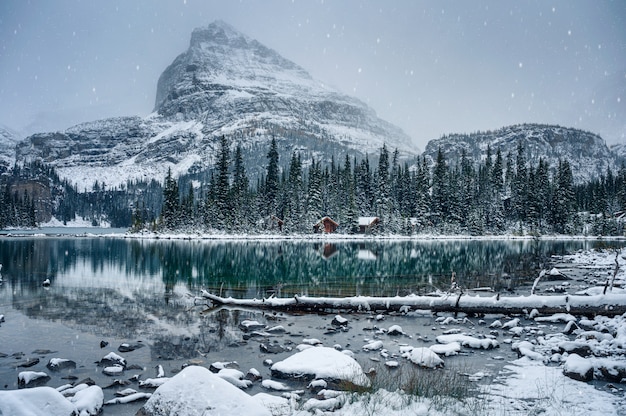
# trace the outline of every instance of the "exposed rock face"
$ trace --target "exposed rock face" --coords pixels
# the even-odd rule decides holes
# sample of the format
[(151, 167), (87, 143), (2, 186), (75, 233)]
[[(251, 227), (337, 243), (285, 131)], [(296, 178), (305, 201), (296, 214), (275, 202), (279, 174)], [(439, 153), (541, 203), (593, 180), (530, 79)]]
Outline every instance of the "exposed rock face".
[(312, 158), (325, 161), (340, 160), (347, 153), (359, 156), (376, 153), (385, 142), (390, 149), (398, 148), (403, 154), (417, 154), (410, 138), (398, 128), (378, 118), (374, 112), (361, 101), (338, 92), (313, 79), (304, 69), (256, 41), (240, 33), (225, 23), (219, 21), (193, 31), (189, 49), (177, 57), (159, 78), (154, 113), (147, 117), (120, 117), (81, 124), (62, 132), (32, 135), (18, 146), (17, 160), (41, 159), (56, 167), (61, 175), (79, 185), (79, 189), (88, 188), (97, 180), (110, 186), (124, 183), (127, 179), (154, 178), (161, 180), (170, 167), (175, 175), (202, 170), (213, 166), (219, 138), (223, 135), (242, 147), (247, 170), (253, 176), (265, 169), (267, 150), (272, 137), (277, 139), (282, 160), (287, 161), (293, 151), (300, 151), (303, 163)]
[(494, 158), (499, 148), (504, 159), (509, 152), (515, 161), (518, 143), (522, 144), (526, 151), (526, 159), (533, 166), (537, 166), (540, 157), (547, 161), (552, 170), (557, 169), (559, 159), (569, 161), (575, 182), (579, 183), (606, 173), (609, 167), (615, 172), (617, 167), (615, 154), (610, 151), (602, 138), (595, 134), (575, 129), (549, 125), (525, 124), (505, 127), (494, 131), (482, 132), (470, 134), (452, 134), (429, 142), (424, 153), (432, 161), (436, 160), (438, 150), (441, 149), (448, 161), (454, 163), (460, 159), (463, 149), (469, 158), (476, 160), (484, 160), (489, 145)]
[(12, 167), (15, 162), (15, 150), (16, 146), (20, 139), (19, 135), (15, 132), (3, 126), (0, 126), (0, 173)]

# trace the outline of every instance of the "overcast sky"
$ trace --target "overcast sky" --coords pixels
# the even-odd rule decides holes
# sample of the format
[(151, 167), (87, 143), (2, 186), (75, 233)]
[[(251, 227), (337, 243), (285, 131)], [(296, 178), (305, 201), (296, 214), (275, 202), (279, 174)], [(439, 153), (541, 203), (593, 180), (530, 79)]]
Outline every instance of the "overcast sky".
[(153, 109), (158, 76), (188, 45), (192, 29), (220, 19), (305, 68), (315, 78), (365, 101), (383, 118), (403, 128), (423, 151), (427, 141), (449, 133), (494, 129), (507, 125), (528, 122), (548, 123), (585, 129), (601, 134), (609, 144), (626, 141), (626, 0), (450, 1), (280, 0), (175, 0), (167, 1), (145, 0), (0, 0), (0, 124), (28, 134), (38, 130), (62, 129), (74, 123), (119, 115), (148, 115)]

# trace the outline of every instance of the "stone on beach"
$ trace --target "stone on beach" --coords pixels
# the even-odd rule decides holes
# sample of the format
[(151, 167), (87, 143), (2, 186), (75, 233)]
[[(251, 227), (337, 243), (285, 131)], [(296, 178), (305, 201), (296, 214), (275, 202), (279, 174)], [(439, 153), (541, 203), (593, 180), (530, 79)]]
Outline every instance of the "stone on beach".
[(207, 416), (216, 415), (223, 415), (270, 416), (271, 414), (264, 406), (250, 396), (205, 368), (197, 366), (188, 366), (156, 390), (137, 414), (143, 416), (163, 416), (176, 414), (178, 416), (189, 416), (201, 414)]

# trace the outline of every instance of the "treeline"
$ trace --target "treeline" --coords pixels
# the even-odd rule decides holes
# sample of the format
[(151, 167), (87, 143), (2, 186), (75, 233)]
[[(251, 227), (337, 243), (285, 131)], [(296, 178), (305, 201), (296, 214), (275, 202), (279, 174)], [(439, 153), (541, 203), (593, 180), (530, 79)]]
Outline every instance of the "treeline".
[(260, 156), (263, 173), (248, 175), (240, 147), (233, 148), (226, 138), (222, 137), (219, 144), (216, 164), (213, 170), (175, 178), (169, 173), (163, 183), (155, 181), (130, 181), (114, 189), (97, 182), (89, 190), (79, 190), (66, 179), (60, 179), (54, 169), (40, 162), (17, 165), (0, 176), (0, 228), (38, 226), (54, 217), (64, 223), (82, 220), (94, 225), (170, 231), (245, 233), (279, 232), (288, 233), (310, 233), (321, 218), (328, 216), (339, 224), (338, 232), (353, 233), (358, 231), (358, 217), (380, 217), (380, 225), (367, 232), (404, 234), (423, 233), (467, 234), (473, 235), (510, 233), (620, 235), (624, 233), (622, 221), (615, 215), (626, 211), (626, 171), (624, 167), (582, 184), (574, 184), (569, 161), (563, 160), (554, 168), (542, 160), (528, 162), (525, 148), (519, 144), (516, 152), (504, 154), (488, 149), (486, 157), (478, 162), (464, 154), (450, 161), (440, 149), (434, 162), (421, 157), (411, 161), (401, 161), (397, 151), (391, 152), (384, 146), (373, 158), (348, 156), (326, 163), (307, 157), (306, 161), (295, 151), (286, 162), (280, 162), (276, 140), (272, 140), (268, 153)]
[(157, 223), (147, 224), (138, 213), (133, 224), (136, 230), (147, 228), (170, 231), (213, 231), (226, 233), (280, 231), (286, 233), (310, 233), (321, 217), (328, 216), (338, 223), (340, 232), (355, 233), (359, 230), (358, 217), (377, 216), (382, 222), (371, 232), (410, 234), (414, 233), (487, 234), (517, 233), (603, 234), (623, 234), (622, 225), (613, 215), (626, 207), (626, 169), (622, 167), (616, 176), (609, 170), (606, 176), (585, 184), (575, 186), (569, 161), (561, 160), (551, 176), (550, 166), (541, 158), (534, 166), (526, 160), (526, 150), (519, 144), (516, 154), (506, 154), (488, 149), (486, 159), (479, 161), (471, 160), (464, 152), (458, 160), (448, 161), (440, 149), (434, 164), (422, 157), (412, 162), (400, 162), (398, 151), (391, 153), (385, 146), (381, 149), (376, 166), (371, 166), (367, 156), (360, 160), (349, 156), (324, 166), (314, 159), (304, 166), (299, 154), (294, 151), (287, 166), (281, 170), (276, 140), (272, 140), (266, 161), (266, 172), (253, 184), (249, 183), (239, 146), (232, 153), (228, 139), (221, 137), (216, 165), (207, 184), (195, 188), (190, 182), (181, 190), (181, 184), (169, 172), (163, 186), (163, 209)]
[(49, 222), (53, 217), (65, 224), (75, 221), (86, 222), (93, 226), (132, 227), (133, 214), (142, 213), (144, 221), (155, 223), (162, 206), (162, 184), (156, 181), (130, 181), (119, 187), (108, 188), (104, 183), (95, 182), (90, 190), (80, 190), (66, 179), (61, 179), (53, 168), (38, 161), (15, 166), (0, 176), (0, 229), (5, 228), (18, 227), (31, 228)]

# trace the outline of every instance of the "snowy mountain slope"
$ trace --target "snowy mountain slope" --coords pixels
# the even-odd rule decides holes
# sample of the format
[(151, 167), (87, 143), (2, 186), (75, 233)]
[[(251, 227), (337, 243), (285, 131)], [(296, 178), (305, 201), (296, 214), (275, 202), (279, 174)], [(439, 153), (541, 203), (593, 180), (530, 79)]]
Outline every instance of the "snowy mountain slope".
[(621, 164), (626, 164), (626, 144), (624, 143), (617, 143), (619, 144), (614, 144), (609, 147), (610, 151), (616, 156), (618, 163), (621, 167)]
[(13, 166), (15, 162), (16, 152), (15, 148), (17, 144), (21, 139), (18, 133), (4, 126), (0, 126), (0, 173), (4, 170)]
[(531, 166), (537, 166), (540, 157), (548, 162), (551, 169), (556, 169), (559, 159), (568, 160), (571, 166), (575, 182), (579, 183), (604, 174), (609, 167), (615, 172), (618, 166), (616, 162), (616, 155), (610, 151), (603, 139), (595, 134), (575, 129), (558, 126), (533, 124), (524, 124), (505, 127), (494, 131), (482, 132), (470, 134), (452, 134), (429, 142), (424, 152), (425, 156), (433, 162), (436, 158), (439, 148), (443, 151), (448, 163), (457, 163), (464, 149), (469, 158), (476, 160), (481, 160), (485, 158), (489, 146), (494, 158), (499, 148), (505, 160), (509, 152), (515, 162), (518, 144), (522, 144), (526, 152), (526, 158)]
[(300, 151), (304, 164), (312, 158), (325, 161), (342, 160), (345, 154), (360, 155), (377, 153), (384, 143), (391, 149), (398, 148), (404, 156), (418, 154), (410, 138), (398, 128), (378, 118), (374, 111), (358, 100), (335, 91), (312, 78), (304, 69), (223, 22), (219, 21), (193, 31), (189, 49), (177, 57), (161, 76), (158, 82), (154, 113), (147, 117), (122, 117), (80, 124), (62, 132), (32, 135), (19, 145), (17, 151), (18, 160), (42, 159), (56, 167), (60, 175), (68, 178), (82, 189), (88, 188), (97, 180), (113, 186), (123, 183), (128, 179), (154, 178), (161, 181), (169, 167), (177, 174), (201, 171), (213, 165), (219, 137), (223, 135), (242, 147), (247, 170), (252, 176), (263, 172), (271, 138), (276, 137), (283, 163), (287, 163), (293, 150)]

